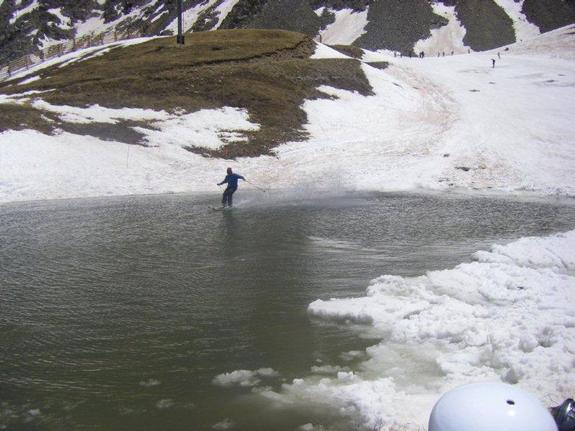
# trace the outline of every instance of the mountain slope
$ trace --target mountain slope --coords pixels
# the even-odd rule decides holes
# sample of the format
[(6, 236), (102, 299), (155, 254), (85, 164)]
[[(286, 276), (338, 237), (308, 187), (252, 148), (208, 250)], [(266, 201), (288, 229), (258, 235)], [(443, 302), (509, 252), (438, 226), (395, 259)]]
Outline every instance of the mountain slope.
[[(324, 43), (354, 44), (363, 48), (396, 50), (408, 55), (418, 42), (431, 36), (433, 30), (446, 26), (450, 17), (457, 20), (465, 31), (457, 40), (437, 47), (436, 52), (451, 52), (450, 46), (459, 46), (478, 51), (502, 46), (523, 38), (522, 28), (530, 22), (535, 30), (545, 32), (575, 22), (575, 2), (571, 0), (546, 0), (544, 4), (537, 0), (437, 0), (431, 2), (424, 0), (185, 0), (184, 25), (186, 31), (201, 31), (217, 29), (251, 28), (282, 29), (301, 32), (312, 37), (321, 37)], [(172, 34), (177, 30), (175, 4), (172, 0), (1, 0), (0, 5), (0, 64), (18, 57), (69, 39), (114, 30), (120, 33), (130, 31), (149, 36)], [(453, 9), (447, 16), (435, 12), (446, 8)]]
[[(575, 129), (572, 118), (575, 107), (575, 26), (569, 26), (502, 49), (500, 58), (493, 52), (416, 59), (364, 51), (360, 62), (318, 43), (311, 58), (297, 50), (250, 60), (207, 64), (198, 50), (194, 56), (177, 56), (173, 63), (156, 61), (163, 52), (192, 50), (165, 45), (162, 39), (133, 41), (135, 52), (129, 47), (95, 48), (57, 60), (69, 66), (33, 70), (20, 85), (0, 89), (0, 118), (14, 120), (0, 136), (0, 199), (4, 201), (143, 193), (213, 191), (226, 167), (235, 167), (253, 181), (278, 191), (277, 196), (360, 190), (414, 190), (418, 189), (575, 195)], [(104, 76), (104, 65), (125, 62), (137, 53), (143, 68), (153, 68), (153, 79), (146, 72)], [(232, 36), (229, 48), (206, 42), (203, 54), (211, 57), (234, 53)], [(308, 39), (290, 32), (279, 40), (280, 46)], [(209, 83), (209, 93), (193, 85), (197, 72)], [(126, 92), (148, 78), (151, 91)], [(226, 149), (240, 150), (246, 156), (230, 160)], [(99, 90), (120, 96), (104, 99), (96, 94)], [(218, 38), (218, 32), (193, 35), (200, 38)], [(249, 81), (238, 86), (233, 70)], [(76, 72), (93, 65), (93, 75)], [(296, 92), (296, 100), (276, 96)], [(260, 109), (277, 103), (281, 109)], [(51, 86), (60, 87), (60, 92), (49, 92)], [(89, 104), (92, 98), (105, 106)]]
[[(176, 45), (173, 38), (158, 38), (109, 51), (105, 48), (95, 53), (91, 51), (79, 61), (75, 60), (57, 64), (0, 86), (8, 94), (19, 94), (25, 92), (42, 92), (42, 100), (50, 104), (81, 107), (97, 105), (113, 109), (133, 108), (172, 112), (179, 111), (187, 112), (228, 107), (246, 110), (252, 122), (259, 124), (258, 130), (244, 133), (241, 139), (232, 140), (216, 151), (189, 144), (187, 149), (204, 154), (228, 158), (265, 154), (272, 148), (285, 142), (303, 139), (307, 136), (302, 127), (307, 117), (301, 106), (305, 99), (328, 97), (315, 88), (322, 84), (370, 95), (370, 87), (357, 61), (350, 59), (310, 60), (316, 46), (310, 39), (301, 34), (282, 31), (246, 30), (228, 30), (193, 34), (185, 46)], [(18, 123), (46, 130), (62, 129), (101, 137), (95, 125), (81, 127), (47, 117), (46, 113), (29, 105), (19, 112), (12, 107), (0, 120), (0, 130), (10, 128), (10, 124)], [(116, 135), (109, 125), (105, 137), (130, 143), (146, 144), (142, 139), (136, 139), (133, 133), (126, 135), (125, 127), (120, 127)]]

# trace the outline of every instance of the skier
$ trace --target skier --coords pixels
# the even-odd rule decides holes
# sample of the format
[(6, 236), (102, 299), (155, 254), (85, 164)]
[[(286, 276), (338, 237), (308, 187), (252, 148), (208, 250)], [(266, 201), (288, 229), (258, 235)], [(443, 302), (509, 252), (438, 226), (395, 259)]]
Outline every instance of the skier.
[(223, 194), (222, 201), (222, 206), (224, 207), (229, 206), (227, 207), (232, 207), (232, 197), (233, 193), (237, 190), (238, 184), (238, 179), (247, 180), (243, 176), (233, 173), (231, 168), (227, 168), (227, 174), (224, 180), (220, 183), (218, 183), (218, 186), (227, 183), (227, 187)]

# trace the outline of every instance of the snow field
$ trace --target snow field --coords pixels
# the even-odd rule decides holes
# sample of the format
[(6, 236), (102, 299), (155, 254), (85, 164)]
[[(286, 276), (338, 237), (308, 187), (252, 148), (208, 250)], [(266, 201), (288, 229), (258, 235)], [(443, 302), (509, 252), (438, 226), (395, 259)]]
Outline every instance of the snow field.
[[(48, 136), (29, 131), (8, 131), (0, 134), (0, 157), (11, 166), (0, 171), (0, 202), (22, 200), (148, 193), (213, 191), (222, 172), (229, 164), (255, 183), (274, 189), (292, 190), (373, 191), (410, 190), (466, 190), (569, 195), (575, 195), (575, 123), (571, 120), (575, 107), (575, 39), (572, 26), (499, 50), (501, 58), (495, 52), (467, 54), (425, 59), (395, 58), (384, 52), (365, 53), (366, 61), (388, 61), (391, 65), (383, 71), (363, 63), (362, 69), (372, 85), (374, 94), (369, 96), (327, 87), (319, 89), (333, 98), (306, 101), (302, 107), (307, 112), (309, 140), (285, 144), (274, 149), (277, 155), (231, 161), (204, 158), (181, 149), (190, 145), (211, 149), (221, 148), (227, 142), (240, 139), (238, 132), (257, 129), (258, 125), (249, 122), (247, 112), (225, 107), (219, 110), (169, 114), (143, 110), (111, 110), (96, 106), (81, 109), (49, 106), (40, 100), (41, 95), (28, 95), (28, 100), (37, 106), (60, 114), (68, 122), (116, 122), (125, 119), (149, 121), (155, 130), (138, 128), (147, 138), (150, 148), (134, 147), (66, 133)], [(340, 58), (344, 55), (319, 43), (314, 58)], [(74, 61), (95, 52), (86, 52), (62, 57), (59, 61)], [(18, 97), (2, 97), (0, 103), (23, 103)], [(82, 169), (88, 156), (93, 169)], [(89, 155), (80, 153), (79, 148), (93, 148)], [(38, 150), (46, 157), (38, 161)], [(491, 67), (491, 59), (496, 59), (496, 68)]]

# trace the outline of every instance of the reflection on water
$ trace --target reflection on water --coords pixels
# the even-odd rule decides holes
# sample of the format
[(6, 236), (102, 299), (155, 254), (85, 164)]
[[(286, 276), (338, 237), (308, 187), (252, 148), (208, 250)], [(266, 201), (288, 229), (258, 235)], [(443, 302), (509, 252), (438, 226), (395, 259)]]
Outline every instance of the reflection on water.
[(575, 207), (565, 203), (453, 198), (394, 194), (331, 198), (323, 201), (276, 202), (272, 205), (244, 193), (237, 210), (215, 213), (208, 208), (218, 197), (168, 196), (138, 197), (0, 205), (0, 346), (0, 426), (12, 430), (201, 430), (233, 423), (236, 430), (292, 430), (319, 413), (306, 411), (272, 412), (246, 395), (251, 388), (224, 389), (211, 383), (215, 375), (239, 369), (274, 368), (280, 376), (265, 378), (265, 384), (278, 387), (284, 380), (309, 373), (312, 366), (341, 361), (342, 352), (364, 350), (372, 341), (359, 338), (352, 330), (309, 321), (305, 306), (317, 298), (362, 295), (369, 280), (385, 273), (412, 277), (429, 270), (451, 267), (466, 260), (476, 250), (527, 235), (543, 235), (575, 228)]

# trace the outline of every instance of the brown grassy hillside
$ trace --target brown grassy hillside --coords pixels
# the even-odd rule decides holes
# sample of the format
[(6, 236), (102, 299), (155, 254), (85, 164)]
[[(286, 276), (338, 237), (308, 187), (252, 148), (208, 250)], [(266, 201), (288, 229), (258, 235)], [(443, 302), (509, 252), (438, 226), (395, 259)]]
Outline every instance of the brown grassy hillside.
[[(353, 59), (330, 59), (318, 60), (309, 58), (314, 51), (314, 42), (305, 35), (277, 30), (227, 30), (188, 34), (185, 46), (177, 45), (174, 38), (158, 38), (145, 43), (114, 49), (100, 56), (77, 62), (62, 68), (56, 66), (39, 72), (42, 79), (26, 84), (17, 85), (13, 82), (0, 84), (0, 92), (12, 94), (33, 90), (45, 92), (40, 97), (51, 104), (83, 107), (96, 104), (112, 108), (133, 107), (159, 110), (192, 112), (201, 109), (228, 106), (247, 109), (251, 121), (260, 124), (260, 130), (247, 135), (248, 143), (231, 142), (219, 151), (209, 151), (191, 147), (188, 149), (210, 156), (230, 158), (266, 154), (274, 147), (287, 141), (304, 139), (306, 135), (302, 127), (308, 121), (301, 106), (305, 99), (328, 97), (316, 89), (319, 85), (326, 85), (370, 94), (371, 88), (360, 67), (360, 63)], [(48, 115), (28, 105), (0, 105), (0, 129), (32, 128), (45, 132), (59, 128), (73, 132), (126, 142), (146, 144), (138, 141), (138, 135), (124, 133), (129, 124), (85, 126), (67, 124), (52, 114)]]

